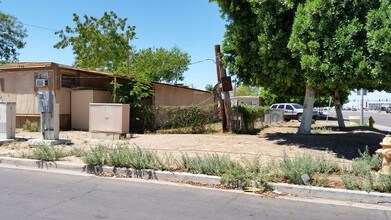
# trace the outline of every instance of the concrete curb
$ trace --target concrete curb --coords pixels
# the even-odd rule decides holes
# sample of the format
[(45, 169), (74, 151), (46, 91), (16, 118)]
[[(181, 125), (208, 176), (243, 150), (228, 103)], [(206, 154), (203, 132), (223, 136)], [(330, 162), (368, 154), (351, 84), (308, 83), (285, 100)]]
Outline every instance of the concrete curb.
[[(4, 157), (0, 157), (0, 167), (8, 166), (23, 167), (51, 170), (65, 170), (75, 172), (97, 173), (102, 172), (123, 174), (130, 178), (139, 178), (149, 180), (174, 181), (189, 181), (207, 184), (221, 184), (221, 178), (217, 176), (212, 176), (197, 174), (175, 172), (148, 170), (141, 170), (121, 168), (105, 167), (90, 167), (83, 165), (70, 164), (62, 162), (47, 162), (35, 160)], [(310, 197), (345, 201), (371, 203), (386, 203), (391, 204), (391, 194), (385, 193), (356, 191), (350, 190), (328, 188), (296, 185), (281, 183), (269, 183), (273, 188), (283, 194), (288, 194), (305, 197)]]
[(358, 191), (341, 189), (328, 188), (311, 186), (294, 185), (290, 184), (282, 183), (269, 183), (273, 188), (278, 191), (285, 194), (289, 194), (306, 197), (310, 197), (328, 199), (347, 201), (355, 202), (374, 203), (391, 203), (391, 194), (386, 193)]

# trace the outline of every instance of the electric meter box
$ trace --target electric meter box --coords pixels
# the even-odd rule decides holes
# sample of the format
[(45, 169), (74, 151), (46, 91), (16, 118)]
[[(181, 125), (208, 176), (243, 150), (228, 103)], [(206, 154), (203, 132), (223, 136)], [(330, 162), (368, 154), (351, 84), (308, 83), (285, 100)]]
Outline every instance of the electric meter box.
[(14, 102), (0, 102), (0, 139), (13, 139), (15, 138), (16, 118), (16, 103)]
[(51, 91), (46, 90), (42, 90), (37, 92), (38, 102), (38, 111), (42, 113), (45, 112), (49, 112), (47, 113), (53, 112), (53, 95)]

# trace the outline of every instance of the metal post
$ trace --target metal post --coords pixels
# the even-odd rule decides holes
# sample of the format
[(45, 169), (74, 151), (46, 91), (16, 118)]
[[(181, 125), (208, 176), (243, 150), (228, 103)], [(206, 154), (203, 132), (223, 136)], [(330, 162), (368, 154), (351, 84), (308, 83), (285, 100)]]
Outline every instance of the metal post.
[(361, 116), (360, 123), (363, 127), (364, 123), (364, 108), (363, 110), (364, 104), (364, 89), (361, 88)]

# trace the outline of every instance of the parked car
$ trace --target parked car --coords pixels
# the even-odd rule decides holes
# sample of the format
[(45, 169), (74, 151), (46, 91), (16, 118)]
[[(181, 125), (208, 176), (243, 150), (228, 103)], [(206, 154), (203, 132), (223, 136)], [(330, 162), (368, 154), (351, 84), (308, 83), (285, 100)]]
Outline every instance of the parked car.
[(386, 106), (385, 110), (387, 113), (391, 113), (391, 106), (387, 107)]
[[(288, 120), (287, 121), (294, 119), (300, 121), (302, 120), (303, 110), (303, 106), (299, 105), (301, 104), (293, 103), (277, 103), (270, 106), (270, 109), (281, 110), (285, 111), (284, 112), (284, 120)], [(319, 115), (318, 111), (314, 111), (313, 113), (313, 117), (312, 118), (316, 121)]]

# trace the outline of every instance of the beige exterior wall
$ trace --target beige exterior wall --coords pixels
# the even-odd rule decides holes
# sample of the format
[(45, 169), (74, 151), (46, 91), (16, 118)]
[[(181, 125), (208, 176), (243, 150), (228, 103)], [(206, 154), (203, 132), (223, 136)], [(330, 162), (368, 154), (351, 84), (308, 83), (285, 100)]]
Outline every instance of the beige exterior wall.
[(107, 91), (89, 90), (72, 90), (71, 93), (71, 128), (79, 130), (89, 130), (89, 103), (112, 103), (112, 98), (111, 93)]
[(204, 92), (197, 90), (186, 88), (167, 85), (158, 84), (154, 84), (154, 106), (185, 106), (194, 104), (195, 105), (206, 105), (214, 103), (213, 94), (208, 92)]
[(39, 113), (37, 107), (37, 98), (35, 95), (35, 89), (34, 84), (35, 86), (34, 72), (2, 72), (0, 76), (1, 87), (0, 92), (0, 96), (3, 101), (10, 102), (16, 102), (16, 115), (38, 115)]

